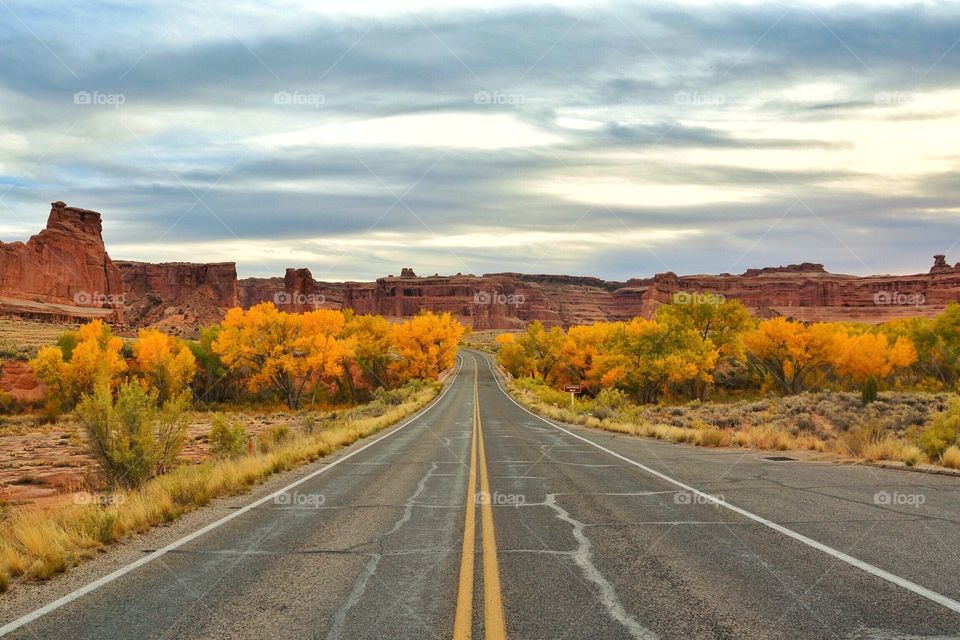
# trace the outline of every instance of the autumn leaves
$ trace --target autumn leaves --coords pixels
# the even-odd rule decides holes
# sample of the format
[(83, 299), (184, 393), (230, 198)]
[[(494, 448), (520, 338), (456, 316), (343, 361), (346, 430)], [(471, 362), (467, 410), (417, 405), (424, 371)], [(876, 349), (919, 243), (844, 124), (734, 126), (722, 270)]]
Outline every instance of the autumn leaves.
[(228, 369), (241, 374), (251, 392), (273, 390), (291, 409), (301, 406), (305, 396), (337, 384), (346, 376), (350, 390), (360, 386), (389, 388), (415, 378), (432, 379), (454, 364), (457, 349), (465, 328), (448, 314), (439, 315), (424, 313), (396, 326), (377, 316), (359, 316), (336, 310), (317, 310), (301, 314), (290, 314), (277, 310), (271, 303), (263, 303), (245, 311), (236, 307), (228, 313), (213, 347)]
[(425, 313), (395, 325), (378, 316), (356, 316), (351, 311), (319, 310), (301, 314), (284, 313), (268, 302), (246, 310), (236, 308), (228, 312), (222, 324), (204, 330), (202, 340), (188, 343), (154, 330), (144, 330), (128, 345), (99, 320), (62, 336), (57, 345), (41, 348), (31, 364), (61, 410), (69, 410), (99, 383), (105, 382), (115, 388), (125, 379), (135, 380), (155, 394), (160, 405), (184, 392), (199, 378), (193, 389), (211, 387), (221, 379), (241, 385), (248, 397), (236, 397), (236, 401), (269, 401), (273, 398), (292, 408), (334, 397), (353, 403), (370, 396), (368, 392), (382, 388), (391, 389), (414, 379), (433, 379), (453, 365), (464, 327), (448, 314)]
[[(712, 388), (722, 387), (726, 390), (773, 389), (788, 395), (815, 388), (860, 388), (867, 384), (890, 385), (895, 381), (904, 386), (922, 384), (925, 372), (935, 370), (947, 385), (956, 382), (956, 371), (937, 365), (957, 350), (957, 322), (944, 323), (942, 317), (960, 318), (960, 308), (950, 308), (941, 318), (873, 326), (839, 323), (804, 324), (779, 317), (759, 322), (737, 301), (693, 300), (687, 303), (662, 306), (651, 321), (639, 317), (627, 322), (602, 322), (563, 330), (534, 323), (524, 333), (499, 335), (498, 362), (514, 376), (544, 380), (555, 388), (578, 383), (592, 396), (604, 389), (618, 389), (641, 403), (657, 402), (665, 397), (703, 399)], [(923, 343), (919, 353), (913, 336)]]

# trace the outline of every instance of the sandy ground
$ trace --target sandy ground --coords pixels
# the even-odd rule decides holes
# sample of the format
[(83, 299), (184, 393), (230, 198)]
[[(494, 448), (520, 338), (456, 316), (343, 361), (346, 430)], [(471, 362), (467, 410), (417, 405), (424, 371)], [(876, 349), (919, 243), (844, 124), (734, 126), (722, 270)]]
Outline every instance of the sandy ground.
[[(88, 452), (82, 428), (73, 419), (62, 419), (55, 424), (37, 425), (30, 417), (23, 416), (0, 421), (0, 503), (21, 504), (52, 504), (72, 500), (76, 492), (98, 490), (103, 486), (96, 462)], [(192, 416), (181, 458), (196, 461), (206, 457), (209, 451), (206, 437), (211, 427), (209, 414), (197, 413)], [(287, 413), (269, 413), (249, 415), (236, 413), (232, 418), (243, 422), (248, 433), (257, 434), (275, 425), (296, 423), (297, 418)]]

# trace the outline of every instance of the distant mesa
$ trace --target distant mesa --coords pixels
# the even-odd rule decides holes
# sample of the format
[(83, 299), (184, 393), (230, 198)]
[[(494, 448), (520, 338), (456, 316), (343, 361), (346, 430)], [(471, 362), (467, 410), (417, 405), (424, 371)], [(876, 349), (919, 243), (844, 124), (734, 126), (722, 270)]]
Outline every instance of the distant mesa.
[(270, 302), (290, 312), (347, 308), (362, 314), (378, 314), (393, 319), (410, 317), (424, 310), (450, 313), (476, 329), (520, 329), (536, 319), (551, 327), (652, 316), (660, 305), (691, 297), (676, 295), (709, 292), (730, 299), (738, 299), (760, 317), (782, 315), (806, 321), (842, 320), (880, 322), (899, 317), (936, 315), (948, 302), (960, 300), (960, 264), (949, 266), (945, 255), (937, 254), (929, 273), (899, 276), (853, 276), (828, 273), (822, 264), (809, 262), (782, 266), (748, 269), (738, 276), (729, 274), (680, 276), (671, 272), (619, 282), (592, 277), (545, 274), (498, 273), (419, 277), (411, 267), (403, 267), (398, 278), (391, 275), (372, 282), (326, 282), (316, 280), (308, 268), (289, 268), (282, 277), (237, 279), (236, 263), (152, 263), (111, 259), (103, 245), (101, 214), (53, 202), (46, 228), (26, 242), (0, 243), (0, 314), (52, 320), (87, 320), (99, 317), (127, 330), (153, 326), (176, 335), (196, 336), (198, 327), (219, 321), (228, 308)]

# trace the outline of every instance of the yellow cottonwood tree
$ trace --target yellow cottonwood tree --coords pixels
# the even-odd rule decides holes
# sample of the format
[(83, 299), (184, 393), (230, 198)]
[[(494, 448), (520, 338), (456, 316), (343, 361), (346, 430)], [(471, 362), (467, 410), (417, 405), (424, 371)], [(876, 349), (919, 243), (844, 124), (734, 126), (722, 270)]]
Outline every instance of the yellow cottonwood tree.
[(301, 314), (290, 314), (279, 311), (272, 303), (262, 303), (246, 311), (239, 308), (230, 309), (222, 324), (222, 329), (213, 347), (226, 366), (244, 377), (251, 392), (269, 389), (276, 391), (290, 408), (299, 408), (306, 392), (318, 385), (332, 383), (342, 374), (344, 361), (350, 354), (349, 344), (337, 337), (345, 327), (344, 313), (334, 310), (317, 310)]
[(419, 315), (394, 327), (394, 338), (398, 359), (390, 367), (391, 372), (401, 383), (414, 378), (427, 379), (436, 378), (441, 372), (453, 366), (456, 360), (457, 349), (466, 329), (448, 313), (438, 314), (424, 312)]
[(393, 326), (381, 316), (369, 315), (355, 315), (349, 310), (344, 312), (346, 323), (342, 337), (352, 342), (351, 356), (345, 368), (343, 379), (352, 400), (358, 401), (358, 391), (370, 392), (379, 387), (387, 387), (389, 382), (388, 369), (390, 364), (396, 357), (394, 345), (394, 335)]
[(156, 389), (158, 394), (157, 402), (161, 404), (179, 395), (190, 384), (197, 370), (196, 359), (189, 347), (175, 338), (156, 330), (144, 329), (139, 332), (138, 339), (133, 345), (136, 373), (140, 375), (142, 385), (147, 389), (152, 388)]
[(601, 378), (603, 382), (633, 394), (639, 402), (656, 402), (665, 392), (691, 381), (712, 382), (711, 372), (715, 365), (719, 354), (709, 340), (702, 340), (694, 329), (685, 329), (638, 317), (625, 324), (613, 339), (604, 362), (607, 369)]
[(60, 346), (49, 346), (41, 348), (30, 364), (37, 376), (57, 398), (63, 408), (72, 408), (83, 394), (92, 393), (98, 381), (105, 381), (111, 386), (117, 386), (121, 374), (128, 368), (121, 352), (123, 345), (122, 340), (113, 335), (110, 327), (101, 320), (96, 320), (80, 327), (76, 334), (70, 336), (69, 342), (75, 345), (66, 358)]
[(808, 326), (782, 317), (762, 321), (756, 330), (746, 335), (743, 340), (749, 362), (757, 369), (774, 380), (783, 393), (792, 395), (801, 392), (810, 381), (809, 376), (828, 367), (834, 362), (836, 353), (841, 347), (839, 341), (842, 337), (836, 324), (819, 323)]
[(834, 359), (834, 363), (838, 374), (848, 376), (858, 384), (862, 384), (871, 377), (878, 382), (884, 382), (898, 369), (912, 365), (917, 359), (917, 352), (911, 340), (901, 335), (891, 342), (885, 334), (870, 332), (860, 334), (838, 335), (838, 344)]

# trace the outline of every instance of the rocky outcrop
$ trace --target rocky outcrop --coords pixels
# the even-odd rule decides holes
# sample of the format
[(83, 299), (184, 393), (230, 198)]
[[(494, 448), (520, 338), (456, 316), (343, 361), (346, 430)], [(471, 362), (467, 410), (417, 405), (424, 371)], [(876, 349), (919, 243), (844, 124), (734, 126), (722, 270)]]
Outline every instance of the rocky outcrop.
[(759, 316), (782, 315), (805, 321), (854, 321), (876, 323), (902, 317), (932, 316), (942, 311), (949, 302), (960, 301), (960, 269), (946, 265), (945, 256), (938, 255), (929, 274), (902, 276), (854, 276), (828, 273), (822, 265), (810, 263), (763, 269), (750, 269), (738, 277), (729, 274), (680, 276), (670, 273), (658, 274), (650, 279), (630, 280), (627, 285), (643, 291), (644, 315), (652, 314), (660, 304), (691, 299), (698, 293), (714, 293), (727, 298), (739, 300)]
[(226, 310), (238, 304), (245, 308), (268, 301), (287, 311), (302, 312), (317, 308), (348, 308), (360, 313), (399, 318), (414, 316), (422, 310), (448, 312), (477, 329), (518, 329), (537, 319), (547, 325), (569, 326), (604, 320), (625, 320), (639, 315), (651, 317), (662, 304), (694, 300), (698, 294), (708, 293), (739, 300), (759, 316), (783, 315), (807, 321), (836, 320), (879, 322), (899, 317), (936, 315), (950, 302), (960, 300), (960, 263), (951, 267), (944, 255), (937, 254), (929, 273), (903, 276), (854, 276), (828, 273), (821, 264), (808, 263), (748, 270), (741, 274), (679, 276), (671, 272), (621, 282), (589, 277), (508, 273), (418, 277), (412, 268), (404, 267), (398, 277), (390, 276), (371, 282), (329, 283), (315, 280), (308, 268), (288, 269), (284, 277), (237, 279), (235, 263), (151, 263), (111, 260), (103, 245), (100, 214), (54, 202), (46, 228), (26, 242), (0, 243), (0, 313), (71, 321), (102, 318), (130, 329), (151, 326), (179, 336), (195, 336), (199, 327), (220, 321)]
[(285, 277), (262, 278), (258, 277), (251, 277), (238, 280), (238, 303), (242, 308), (247, 309), (263, 302), (273, 302), (279, 294), (285, 291)]
[(44, 398), (46, 393), (46, 388), (26, 362), (11, 361), (0, 364), (0, 392), (20, 402), (33, 403), (38, 402)]
[(314, 279), (309, 269), (303, 268), (295, 269), (291, 268), (286, 270), (284, 278), (248, 278), (239, 281), (239, 289), (238, 302), (245, 309), (263, 302), (271, 302), (281, 309), (290, 312), (303, 312), (316, 309), (342, 309), (344, 284), (318, 281)]
[(120, 272), (111, 260), (104, 247), (100, 213), (68, 206), (61, 202), (53, 202), (46, 228), (26, 242), (0, 243), (0, 311), (23, 316), (69, 320), (101, 318), (117, 324), (124, 322), (122, 284)]
[(740, 301), (759, 317), (782, 315), (805, 321), (852, 321), (876, 323), (902, 317), (937, 315), (950, 301), (960, 301), (960, 267), (950, 267), (943, 256), (937, 256), (931, 273), (908, 276), (854, 276), (828, 273), (821, 264), (808, 263), (748, 270), (739, 275), (728, 274), (679, 276), (671, 272), (625, 282), (606, 281), (596, 278), (512, 273), (422, 277), (406, 275), (382, 278), (373, 283), (345, 283), (344, 304), (360, 313), (373, 313), (394, 317), (414, 316), (421, 309), (450, 313), (477, 329), (504, 329), (523, 326), (536, 319), (547, 325), (569, 326), (599, 321), (625, 320), (637, 316), (652, 317), (661, 304), (696, 300), (701, 293)]
[(415, 315), (421, 311), (448, 312), (475, 329), (500, 329), (521, 328), (536, 319), (548, 326), (581, 324), (600, 320), (625, 319), (640, 314), (641, 298), (636, 292), (620, 287), (621, 283), (607, 282), (594, 278), (506, 273), (496, 274), (417, 277), (403, 274), (382, 278), (373, 283), (345, 283), (343, 305), (362, 314), (377, 314), (395, 318)]
[(221, 320), (226, 310), (237, 305), (238, 291), (236, 267), (235, 263), (162, 263), (158, 264), (129, 261), (116, 261), (122, 276), (128, 323), (133, 327), (153, 326), (177, 335), (193, 336), (198, 327), (215, 323)]

